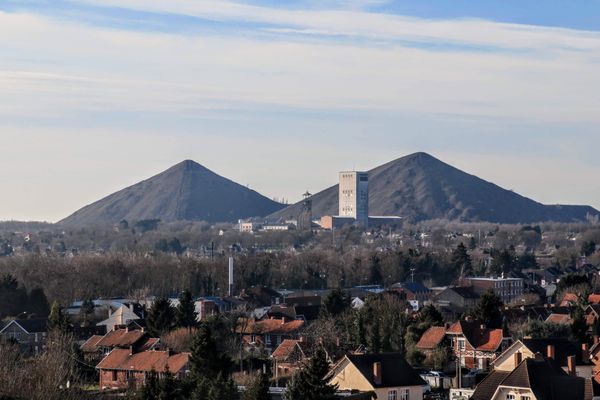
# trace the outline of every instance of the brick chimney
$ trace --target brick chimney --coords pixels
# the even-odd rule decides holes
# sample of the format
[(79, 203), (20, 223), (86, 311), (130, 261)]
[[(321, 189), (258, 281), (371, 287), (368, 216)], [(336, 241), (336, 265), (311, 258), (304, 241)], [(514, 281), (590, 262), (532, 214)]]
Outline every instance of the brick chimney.
[(514, 361), (515, 367), (519, 365), (522, 361), (522, 353), (520, 352), (516, 352), (514, 355)]
[(555, 349), (554, 345), (551, 345), (551, 344), (547, 346), (547, 357), (550, 358), (555, 359)]
[(374, 382), (377, 386), (382, 384), (382, 367), (381, 362), (374, 362), (373, 365), (373, 376)]
[(133, 355), (134, 353), (134, 348), (133, 346), (129, 346), (129, 355)]
[(572, 376), (576, 376), (576, 357), (574, 356), (570, 356), (567, 358), (568, 374)]
[(589, 345), (586, 343), (582, 343), (582, 347), (581, 345), (582, 351), (582, 358), (583, 362), (585, 362), (589, 361), (590, 356), (589, 349)]

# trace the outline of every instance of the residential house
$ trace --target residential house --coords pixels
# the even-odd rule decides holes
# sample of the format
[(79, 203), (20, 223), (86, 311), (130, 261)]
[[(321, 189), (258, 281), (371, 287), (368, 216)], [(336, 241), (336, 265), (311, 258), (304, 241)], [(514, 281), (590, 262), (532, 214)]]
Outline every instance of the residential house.
[(109, 308), (109, 317), (106, 319), (96, 324), (98, 326), (105, 326), (107, 332), (112, 331), (115, 327), (128, 325), (132, 322), (142, 319), (142, 316), (140, 310), (142, 309), (132, 304), (123, 304), (113, 312)]
[(573, 321), (570, 315), (570, 314), (555, 313), (551, 313), (547, 318), (545, 321), (546, 322), (562, 325), (571, 325)]
[(444, 348), (444, 344), (446, 337), (446, 333), (447, 327), (441, 326), (434, 326), (425, 331), (416, 345), (416, 348), (424, 354), (428, 358), (432, 357), (436, 350)]
[(545, 338), (539, 339), (525, 338), (516, 341), (511, 345), (500, 355), (496, 359), (493, 364), (495, 370), (511, 371), (516, 367), (514, 354), (519, 353), (519, 359), (535, 357), (535, 354), (542, 354), (551, 359), (566, 372), (569, 372), (569, 357), (574, 357), (574, 365), (576, 369), (577, 376), (590, 379), (593, 375), (593, 364), (590, 358), (590, 350), (587, 343), (580, 345), (578, 343), (562, 338)]
[(274, 362), (274, 373), (276, 378), (293, 375), (298, 370), (307, 362), (314, 347), (313, 343), (307, 341), (302, 337), (299, 339), (285, 339), (273, 352), (271, 356)]
[(487, 370), (491, 362), (507, 348), (510, 343), (511, 339), (504, 337), (502, 329), (490, 329), (480, 322), (472, 320), (461, 320), (450, 326), (446, 332), (451, 341), (452, 352), (462, 367), (473, 369)]
[(337, 363), (328, 375), (330, 383), (338, 385), (340, 390), (355, 390), (375, 393), (377, 399), (400, 400), (422, 400), (425, 382), (419, 375), (406, 361), (400, 353), (384, 353), (380, 354), (348, 354)]
[(159, 344), (160, 338), (151, 338), (144, 329), (130, 329), (126, 327), (125, 328), (115, 329), (102, 336), (95, 335), (89, 338), (80, 348), (85, 358), (88, 362), (97, 361), (108, 354), (115, 348), (128, 349), (132, 348), (136, 352), (141, 352), (146, 350), (157, 349)]
[(469, 277), (461, 279), (461, 286), (470, 286), (477, 294), (481, 295), (491, 290), (506, 304), (522, 296), (524, 292), (524, 281), (522, 278), (486, 277)]
[(409, 282), (405, 283), (399, 283), (392, 285), (391, 289), (396, 291), (406, 296), (406, 300), (411, 301), (416, 301), (417, 307), (418, 308), (422, 307), (425, 303), (430, 301), (432, 296), (432, 291), (420, 283), (418, 282)]
[(16, 341), (20, 346), (22, 352), (26, 354), (34, 355), (39, 353), (42, 350), (45, 339), (48, 333), (48, 319), (25, 319), (21, 320), (15, 319), (7, 322), (5, 324), (0, 330), (0, 335), (3, 340), (9, 340)]
[(298, 339), (300, 330), (306, 323), (302, 320), (289, 320), (285, 318), (277, 319), (271, 318), (266, 320), (240, 319), (238, 325), (237, 332), (241, 334), (247, 351), (253, 352), (270, 354), (276, 348), (286, 339)]
[(97, 366), (99, 373), (99, 385), (101, 390), (112, 389), (125, 389), (131, 387), (141, 387), (146, 381), (151, 373), (157, 373), (159, 378), (163, 374), (168, 370), (175, 378), (180, 379), (189, 373), (189, 361), (190, 353), (174, 353), (170, 351), (164, 351), (148, 350), (137, 353), (131, 349), (126, 349), (114, 348)]
[(532, 357), (522, 358), (522, 354), (518, 352), (513, 355), (514, 359), (513, 364), (517, 366), (512, 369), (496, 369), (492, 372), (478, 384), (470, 400), (546, 400), (592, 400), (594, 396), (594, 386), (592, 380), (575, 376), (576, 372), (573, 357), (570, 362), (571, 367), (568, 374), (553, 359), (543, 357), (539, 352)]
[(441, 308), (446, 308), (455, 313), (460, 314), (476, 306), (480, 298), (480, 296), (470, 287), (463, 287), (459, 286), (457, 287), (451, 287), (447, 288), (438, 294), (435, 298), (436, 304)]

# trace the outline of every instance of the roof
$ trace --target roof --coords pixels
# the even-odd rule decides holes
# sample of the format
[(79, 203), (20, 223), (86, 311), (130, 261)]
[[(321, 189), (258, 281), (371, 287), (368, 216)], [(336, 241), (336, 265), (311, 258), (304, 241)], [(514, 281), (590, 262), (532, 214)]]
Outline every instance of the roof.
[(468, 321), (462, 320), (455, 323), (448, 329), (447, 333), (454, 334), (463, 334), (472, 347), (481, 351), (497, 351), (501, 345), (504, 337), (502, 329), (490, 329), (483, 327), (482, 329), (482, 324), (478, 321)]
[(572, 324), (572, 318), (567, 314), (557, 314), (553, 313), (548, 316), (548, 317), (545, 322), (548, 322), (558, 324)]
[(591, 304), (600, 304), (600, 294), (590, 294), (588, 297), (588, 302)]
[(537, 399), (558, 400), (574, 400), (591, 399), (591, 396), (586, 398), (586, 380), (582, 378), (570, 376), (559, 366), (551, 360), (539, 357), (537, 358), (528, 358), (522, 361), (500, 384), (500, 386), (518, 387), (531, 389)]
[(576, 304), (578, 301), (578, 297), (576, 294), (566, 292), (568, 293), (565, 293), (560, 304), (562, 306), (566, 306), (570, 304)]
[(48, 332), (48, 319), (15, 319), (7, 322), (5, 324), (1, 329), (0, 332), (4, 330), (12, 324), (17, 324), (28, 333), (41, 333)]
[(460, 296), (467, 299), (479, 299), (480, 297), (477, 293), (476, 294), (472, 288), (473, 287), (458, 286), (450, 288), (446, 289), (449, 290), (453, 291)]
[(416, 345), (417, 348), (422, 349), (433, 349), (439, 345), (443, 340), (446, 334), (446, 327), (434, 326), (425, 331)]
[(97, 369), (119, 370), (140, 371), (146, 371), (165, 372), (167, 365), (170, 372), (175, 374), (178, 373), (188, 364), (190, 353), (181, 353), (173, 354), (167, 351), (160, 351), (150, 350), (131, 354), (129, 349), (123, 349), (115, 348), (97, 365)]
[(87, 340), (82, 344), (80, 348), (82, 352), (87, 353), (93, 353), (97, 351), (98, 350), (97, 343), (105, 336), (99, 335), (93, 335)]
[[(369, 382), (374, 388), (391, 387), (418, 386), (427, 384), (420, 376), (406, 361), (401, 353), (385, 353), (381, 354), (350, 354), (345, 357), (354, 365)], [(376, 361), (381, 363), (382, 380), (382, 384), (376, 384), (373, 375), (373, 365)]]
[(430, 289), (429, 289), (422, 284), (418, 282), (408, 282), (406, 283), (396, 284), (392, 286), (394, 288), (398, 288), (406, 290), (411, 292), (412, 293), (421, 293), (426, 292), (424, 293), (430, 292)]
[(143, 330), (116, 329), (108, 332), (102, 339), (97, 342), (97, 346), (102, 347), (127, 347), (132, 346), (136, 344), (143, 339), (147, 335)]
[(239, 327), (238, 331), (248, 334), (288, 334), (297, 332), (304, 324), (304, 320), (293, 320), (286, 322), (286, 319), (267, 319), (262, 321), (249, 320), (247, 325)]
[(550, 338), (536, 339), (526, 338), (521, 340), (524, 346), (528, 348), (533, 353), (547, 354), (547, 349), (549, 345), (554, 346), (554, 359), (558, 365), (565, 366), (567, 365), (567, 357), (575, 355), (577, 365), (581, 365), (589, 360), (583, 360), (581, 347), (577, 342), (569, 341), (568, 339), (560, 338)]
[(297, 348), (299, 343), (301, 343), (301, 340), (285, 339), (275, 350), (272, 354), (272, 357), (279, 360), (284, 360), (291, 355), (295, 348)]
[(512, 372), (495, 370), (480, 382), (471, 398), (473, 400), (487, 400), (491, 399), (499, 386), (526, 388), (531, 389), (536, 398), (551, 400), (592, 400), (591, 380), (570, 376), (558, 365), (553, 360), (544, 358), (538, 354), (536, 358), (525, 358)]

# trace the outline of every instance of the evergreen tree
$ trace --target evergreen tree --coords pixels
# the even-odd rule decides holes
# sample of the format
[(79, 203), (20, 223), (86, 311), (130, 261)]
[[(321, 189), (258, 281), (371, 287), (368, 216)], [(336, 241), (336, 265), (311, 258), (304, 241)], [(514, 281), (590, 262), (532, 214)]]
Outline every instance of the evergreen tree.
[(173, 326), (173, 322), (175, 317), (175, 313), (173, 308), (168, 299), (164, 297), (158, 297), (153, 303), (148, 313), (146, 320), (149, 331), (151, 334), (158, 337), (169, 331)]
[(190, 363), (192, 376), (195, 378), (205, 377), (209, 379), (214, 379), (219, 375), (224, 376), (228, 376), (232, 363), (231, 359), (219, 349), (216, 342), (211, 328), (208, 323), (204, 322), (199, 325), (198, 331), (193, 341), (191, 350)]
[(62, 307), (55, 301), (52, 305), (49, 316), (48, 323), (48, 327), (51, 331), (54, 330), (62, 332), (68, 331), (69, 325), (67, 316), (64, 312)]
[(381, 261), (378, 255), (375, 254), (370, 257), (370, 276), (369, 280), (371, 284), (378, 285), (383, 284), (383, 277), (381, 269)]
[(472, 264), (470, 255), (468, 253), (466, 246), (461, 242), (453, 252), (452, 255), (451, 262), (455, 270), (459, 271), (459, 275), (461, 278), (471, 274), (472, 272)]
[(433, 304), (428, 304), (427, 306), (423, 307), (420, 313), (419, 317), (422, 323), (425, 323), (428, 327), (435, 326), (439, 326), (443, 324), (443, 318), (440, 312), (436, 308)]
[(572, 334), (580, 343), (587, 342), (587, 326), (584, 313), (582, 307), (577, 306), (572, 316), (572, 321), (571, 328)]
[(372, 353), (380, 353), (382, 346), (382, 340), (381, 333), (380, 320), (379, 316), (374, 316), (373, 322), (370, 326), (368, 340), (369, 338), (369, 351)]
[(270, 384), (269, 381), (269, 377), (262, 372), (256, 376), (248, 387), (246, 391), (243, 396), (243, 400), (271, 400), (271, 396), (269, 393), (269, 388)]
[(48, 318), (50, 311), (50, 306), (46, 296), (42, 288), (37, 287), (32, 290), (29, 294), (28, 303), (28, 311), (32, 314), (39, 318)]
[(82, 304), (80, 308), (79, 316), (80, 320), (84, 327), (85, 326), (89, 326), (90, 322), (90, 318), (92, 314), (93, 316), (94, 310), (94, 304), (92, 300), (90, 299), (85, 299), (82, 303)]
[(494, 329), (498, 329), (502, 327), (502, 314), (501, 310), (503, 306), (502, 300), (491, 290), (490, 290), (483, 294), (478, 304), (472, 312), (472, 316), (483, 323), (488, 327)]
[(139, 400), (158, 400), (160, 393), (160, 387), (157, 375), (154, 369), (152, 369), (149, 374), (143, 387), (139, 395)]
[(351, 304), (351, 300), (347, 292), (340, 288), (332, 290), (325, 298), (321, 307), (321, 316), (326, 317), (334, 317), (342, 313), (348, 309)]
[(167, 365), (164, 373), (159, 385), (160, 392), (157, 400), (174, 400), (178, 398), (177, 391), (177, 383), (174, 378)]
[(284, 398), (287, 400), (329, 400), (334, 398), (337, 389), (337, 385), (331, 385), (324, 379), (329, 371), (329, 365), (327, 361), (326, 355), (323, 349), (319, 348), (310, 360), (308, 365), (297, 373), (292, 379), (288, 385)]
[(175, 310), (176, 322), (176, 326), (181, 327), (191, 328), (197, 324), (196, 317), (197, 319), (197, 314), (195, 310), (195, 306), (194, 301), (191, 294), (188, 290), (184, 290), (179, 297), (179, 303)]

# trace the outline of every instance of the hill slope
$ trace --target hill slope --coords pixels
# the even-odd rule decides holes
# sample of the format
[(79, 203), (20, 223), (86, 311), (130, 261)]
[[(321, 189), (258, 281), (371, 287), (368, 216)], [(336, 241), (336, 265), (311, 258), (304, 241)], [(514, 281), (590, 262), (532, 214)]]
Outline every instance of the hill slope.
[[(505, 189), (455, 168), (425, 153), (416, 153), (411, 155), (392, 161), (369, 171), (369, 199), (370, 215), (395, 215), (404, 217), (411, 221), (434, 219), (458, 220), (467, 222), (484, 221), (499, 223), (527, 223), (547, 221), (568, 222), (585, 220), (587, 214), (600, 214), (596, 209), (586, 206), (544, 205)], [(338, 214), (338, 186), (335, 185), (312, 196), (314, 217)], [(300, 204), (294, 204), (269, 216), (269, 219), (292, 218), (300, 213)]]
[(159, 219), (166, 222), (181, 220), (203, 220), (211, 222), (237, 221), (237, 219), (258, 216), (264, 216), (280, 209), (284, 206), (263, 196), (256, 192), (218, 175), (192, 160), (186, 160), (155, 176), (112, 194), (77, 211), (59, 222), (74, 225), (84, 225), (108, 222), (112, 223), (125, 219), (131, 221), (146, 219)]

